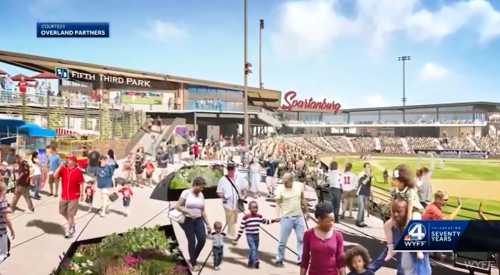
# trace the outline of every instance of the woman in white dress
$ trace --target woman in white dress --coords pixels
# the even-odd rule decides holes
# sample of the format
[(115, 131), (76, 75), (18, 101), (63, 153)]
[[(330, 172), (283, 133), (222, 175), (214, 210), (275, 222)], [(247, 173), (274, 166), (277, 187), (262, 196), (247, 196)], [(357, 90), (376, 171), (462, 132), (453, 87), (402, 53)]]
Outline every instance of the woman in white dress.
[(261, 170), (262, 168), (258, 161), (255, 160), (255, 158), (251, 158), (249, 168), (249, 179), (250, 187), (249, 189), (251, 193), (255, 197), (259, 196), (258, 195), (258, 184), (260, 183), (261, 179)]

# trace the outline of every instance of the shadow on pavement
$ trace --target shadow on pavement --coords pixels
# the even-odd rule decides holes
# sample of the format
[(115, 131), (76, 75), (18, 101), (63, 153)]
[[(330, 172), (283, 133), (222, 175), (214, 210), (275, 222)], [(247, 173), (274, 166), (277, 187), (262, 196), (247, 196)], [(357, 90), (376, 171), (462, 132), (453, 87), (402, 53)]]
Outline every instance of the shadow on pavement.
[(29, 221), (26, 225), (28, 227), (37, 227), (41, 229), (45, 233), (55, 235), (60, 235), (64, 236), (65, 232), (65, 230), (63, 226), (59, 224), (51, 222), (47, 222), (42, 220), (36, 219), (38, 220), (33, 220)]
[[(247, 249), (235, 247), (229, 247), (232, 253), (238, 254), (244, 258), (243, 262), (239, 262), (235, 260), (237, 259), (231, 258), (234, 262), (246, 267), (247, 267), (248, 254), (249, 250)], [(270, 265), (274, 265), (274, 260), (276, 256), (277, 255), (266, 252), (260, 252), (259, 250), (259, 258), (261, 262), (264, 262)], [(284, 262), (295, 266), (298, 266), (296, 262), (291, 261), (285, 259)], [(224, 261), (226, 260), (224, 257)]]

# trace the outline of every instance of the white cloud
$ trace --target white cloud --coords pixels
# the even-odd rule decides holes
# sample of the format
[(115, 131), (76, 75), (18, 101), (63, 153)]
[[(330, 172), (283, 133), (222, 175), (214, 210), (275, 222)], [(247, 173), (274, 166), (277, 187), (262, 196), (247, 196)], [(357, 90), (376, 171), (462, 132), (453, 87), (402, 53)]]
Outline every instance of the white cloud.
[(426, 81), (430, 81), (442, 79), (449, 75), (450, 74), (448, 70), (444, 67), (438, 64), (430, 62), (427, 62), (422, 68), (419, 75), (420, 79)]
[(281, 6), (278, 18), (278, 31), (272, 34), (272, 40), (275, 51), (280, 54), (305, 56), (319, 55), (332, 46), (339, 39), (354, 37), (363, 41), (372, 52), (378, 53), (384, 50), (396, 34), (405, 34), (411, 39), (417, 42), (431, 41), (439, 41), (450, 35), (462, 30), (469, 30), (478, 34), (478, 42), (486, 43), (500, 36), (500, 11), (496, 10), (487, 0), (465, 0), (443, 5), (436, 10), (427, 10), (420, 0), (354, 0), (354, 14), (349, 17), (345, 16), (339, 8), (340, 2), (336, 0), (299, 0), (285, 2)]
[(148, 22), (148, 24), (145, 30), (140, 31), (142, 35), (149, 39), (161, 42), (169, 42), (181, 40), (188, 36), (188, 32), (181, 27), (171, 22), (167, 22), (158, 19), (153, 21)]
[(349, 26), (349, 22), (344, 17), (337, 15), (335, 8), (337, 4), (335, 0), (318, 0), (314, 1), (298, 1), (286, 2), (281, 8), (279, 26), (279, 32), (273, 33), (271, 39), (273, 46), (279, 54), (306, 56), (322, 51), (330, 46), (337, 37), (344, 35)]
[(486, 42), (500, 36), (500, 12), (494, 9), (490, 3), (484, 0), (473, 0), (457, 2), (448, 6), (445, 6), (434, 12), (430, 12), (426, 10), (420, 10), (409, 17), (406, 21), (407, 32), (410, 37), (418, 41), (429, 40), (439, 40), (463, 28), (468, 27), (479, 34), (479, 42)]

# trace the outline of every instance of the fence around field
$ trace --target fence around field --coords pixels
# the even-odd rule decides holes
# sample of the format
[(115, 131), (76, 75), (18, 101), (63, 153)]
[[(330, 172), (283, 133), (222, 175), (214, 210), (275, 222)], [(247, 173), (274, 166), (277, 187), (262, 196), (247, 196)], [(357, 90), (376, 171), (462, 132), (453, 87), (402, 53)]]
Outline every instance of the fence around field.
[[(379, 203), (386, 204), (390, 203), (390, 189), (374, 185), (372, 185), (373, 202), (379, 204)], [(460, 211), (457, 216), (462, 218), (469, 219), (479, 219), (479, 208), (475, 208), (465, 207), (462, 206)], [(448, 202), (446, 206), (452, 209), (451, 211), (443, 210), (443, 213), (447, 214), (451, 214), (458, 206), (458, 205)], [(500, 219), (500, 213), (494, 213), (486, 210), (482, 212), (488, 216), (492, 217), (496, 219)]]

